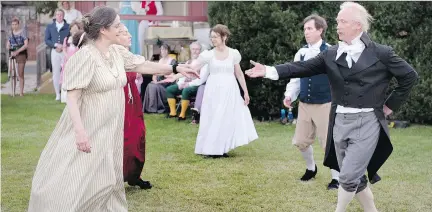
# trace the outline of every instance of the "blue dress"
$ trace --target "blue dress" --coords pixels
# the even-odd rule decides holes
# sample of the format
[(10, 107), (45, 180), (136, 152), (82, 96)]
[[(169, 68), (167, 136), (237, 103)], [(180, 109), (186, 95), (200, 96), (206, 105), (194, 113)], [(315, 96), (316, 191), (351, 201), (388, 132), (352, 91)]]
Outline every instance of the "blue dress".
[[(139, 45), (138, 26), (138, 21), (134, 20), (122, 20), (121, 22), (126, 26), (128, 30), (132, 37), (132, 44), (130, 50), (133, 54), (136, 54), (141, 55), (141, 49)], [(122, 1), (120, 5), (120, 14), (129, 15), (133, 15), (137, 14), (132, 10), (130, 0), (125, 0), (127, 1)]]

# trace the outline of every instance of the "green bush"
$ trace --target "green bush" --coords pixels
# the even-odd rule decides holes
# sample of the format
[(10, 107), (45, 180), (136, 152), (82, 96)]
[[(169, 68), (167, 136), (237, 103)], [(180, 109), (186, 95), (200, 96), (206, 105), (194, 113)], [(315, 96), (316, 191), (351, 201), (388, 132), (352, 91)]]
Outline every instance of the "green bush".
[[(299, 48), (305, 44), (303, 36), (302, 23), (303, 19), (312, 13), (316, 13), (326, 18), (329, 27), (326, 36), (326, 41), (331, 44), (336, 44), (338, 40), (336, 32), (336, 18), (341, 2), (209, 2), (209, 21), (212, 26), (219, 23), (228, 26), (232, 33), (227, 45), (239, 50), (242, 55), (241, 68), (245, 70), (251, 68), (249, 60), (254, 60), (263, 64), (272, 65), (292, 61)], [(432, 28), (432, 3), (428, 2), (361, 2), (376, 20), (371, 25), (370, 35), (374, 41), (393, 47), (396, 53), (409, 62), (418, 72), (420, 76), (419, 82), (413, 90), (407, 102), (394, 114), (394, 118), (413, 121), (419, 123), (432, 123), (432, 82), (431, 63), (429, 58), (432, 54)], [(246, 78), (251, 99), (250, 108), (254, 117), (277, 117), (283, 105), (282, 100), (286, 84), (289, 80), (272, 81), (267, 79), (252, 79)], [(393, 81), (389, 89), (393, 89), (395, 85)]]

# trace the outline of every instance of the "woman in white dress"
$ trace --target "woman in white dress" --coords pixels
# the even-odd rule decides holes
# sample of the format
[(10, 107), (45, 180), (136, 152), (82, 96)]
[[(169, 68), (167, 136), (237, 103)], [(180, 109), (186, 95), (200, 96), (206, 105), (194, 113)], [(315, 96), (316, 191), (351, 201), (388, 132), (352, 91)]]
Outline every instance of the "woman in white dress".
[[(244, 76), (240, 66), (241, 56), (238, 50), (227, 47), (226, 42), (230, 33), (226, 26), (218, 24), (211, 31), (211, 40), (215, 48), (209, 51), (205, 51), (201, 53), (198, 59), (193, 62), (191, 66), (196, 70), (208, 63), (209, 73), (207, 80), (202, 103), (199, 131), (197, 137), (195, 149), (195, 154), (198, 154), (213, 157), (228, 157), (227, 153), (234, 148), (245, 145), (258, 138), (248, 106), (249, 102), (249, 96)], [(237, 80), (238, 80), (244, 92), (244, 99), (242, 99)]]

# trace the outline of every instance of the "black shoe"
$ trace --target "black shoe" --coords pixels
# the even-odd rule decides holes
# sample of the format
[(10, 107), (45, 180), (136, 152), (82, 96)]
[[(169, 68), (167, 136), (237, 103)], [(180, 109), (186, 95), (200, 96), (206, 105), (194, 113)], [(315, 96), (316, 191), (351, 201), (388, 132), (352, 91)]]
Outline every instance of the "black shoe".
[(178, 121), (182, 121), (186, 120), (186, 117), (178, 117)]
[(376, 173), (372, 179), (370, 181), (371, 184), (374, 184), (381, 180), (381, 177)]
[(313, 178), (315, 178), (315, 177), (317, 173), (317, 167), (315, 164), (315, 171), (313, 171), (306, 169), (306, 171), (304, 175), (302, 176), (300, 180), (303, 181), (308, 181)]
[(136, 185), (137, 185), (142, 189), (146, 189), (144, 190), (151, 189), (152, 187), (152, 186), (150, 182), (149, 181), (145, 181), (141, 179), (139, 179)]
[(140, 178), (141, 179), (139, 179), (133, 183), (129, 182), (127, 183), (131, 186), (138, 186), (142, 189), (147, 190), (147, 189), (151, 189), (152, 187), (151, 183), (149, 181), (145, 181)]
[(178, 115), (174, 115), (174, 116), (169, 114), (169, 112), (166, 117), (167, 118), (176, 118), (177, 116)]
[(195, 124), (199, 124), (200, 115), (196, 109), (191, 109), (192, 113), (192, 122), (190, 123)]
[(229, 157), (228, 154), (224, 153), (223, 155), (204, 155), (205, 158), (211, 158), (215, 159), (220, 158), (225, 158)]
[(338, 180), (334, 179), (333, 178), (329, 184), (328, 183), (327, 189), (330, 190), (338, 189), (339, 188), (339, 184)]

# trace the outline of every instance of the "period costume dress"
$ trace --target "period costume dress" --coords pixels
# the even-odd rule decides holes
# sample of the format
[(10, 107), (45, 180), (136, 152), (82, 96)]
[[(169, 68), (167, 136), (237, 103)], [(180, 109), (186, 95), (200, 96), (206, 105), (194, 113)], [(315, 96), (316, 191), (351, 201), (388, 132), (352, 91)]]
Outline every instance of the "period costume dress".
[(241, 59), (240, 53), (236, 50), (230, 48), (228, 57), (224, 60), (217, 60), (214, 55), (214, 50), (202, 52), (198, 59), (204, 64), (208, 64), (209, 75), (207, 81), (202, 102), (199, 131), (196, 139), (195, 154), (214, 156), (217, 155), (222, 155), (239, 146), (245, 145), (258, 138), (248, 106), (245, 105), (238, 85), (234, 71), (234, 65), (239, 63)]
[(84, 128), (88, 136), (91, 147), (91, 153), (85, 153), (78, 150), (76, 144), (76, 139), (73, 125), (67, 106), (64, 110), (40, 157), (33, 179), (28, 211), (36, 212), (109, 211), (118, 212), (127, 211), (127, 204), (125, 194), (123, 178), (123, 131), (125, 107), (125, 98), (123, 89), (126, 84), (126, 70), (132, 70), (139, 64), (145, 61), (143, 57), (134, 55), (121, 46), (113, 45), (109, 48), (111, 59), (106, 59), (97, 49), (92, 42), (82, 48), (71, 57), (65, 67), (63, 90), (82, 89), (82, 94), (77, 103)]
[(144, 166), (145, 158), (145, 125), (142, 110), (142, 104), (136, 83), (135, 82), (137, 74), (133, 72), (126, 73), (127, 79), (127, 84), (124, 88), (125, 98), (125, 109), (124, 132), (124, 144), (123, 169), (124, 181), (129, 183), (131, 185), (137, 185)]

